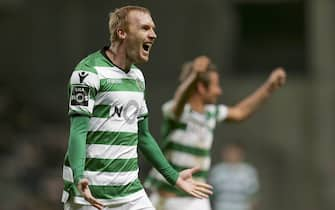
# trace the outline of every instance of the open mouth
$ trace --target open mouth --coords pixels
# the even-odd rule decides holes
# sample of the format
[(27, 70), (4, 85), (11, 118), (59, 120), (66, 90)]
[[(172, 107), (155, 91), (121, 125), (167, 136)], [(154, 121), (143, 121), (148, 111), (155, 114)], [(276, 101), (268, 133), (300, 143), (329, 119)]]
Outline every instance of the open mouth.
[(143, 46), (143, 48), (145, 52), (149, 52), (152, 44), (150, 43), (144, 43)]

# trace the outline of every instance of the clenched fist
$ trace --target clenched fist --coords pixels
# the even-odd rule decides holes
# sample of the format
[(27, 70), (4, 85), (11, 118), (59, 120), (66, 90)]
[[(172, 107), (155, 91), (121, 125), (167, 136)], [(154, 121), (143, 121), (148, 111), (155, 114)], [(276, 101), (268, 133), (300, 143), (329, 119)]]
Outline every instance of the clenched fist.
[(199, 72), (205, 72), (207, 70), (209, 63), (210, 65), (211, 60), (206, 56), (199, 56), (195, 58), (193, 62), (193, 71), (198, 73)]
[(271, 91), (275, 90), (284, 85), (286, 81), (286, 74), (285, 70), (281, 67), (277, 67), (279, 68), (274, 69), (271, 73), (267, 81), (268, 84)]

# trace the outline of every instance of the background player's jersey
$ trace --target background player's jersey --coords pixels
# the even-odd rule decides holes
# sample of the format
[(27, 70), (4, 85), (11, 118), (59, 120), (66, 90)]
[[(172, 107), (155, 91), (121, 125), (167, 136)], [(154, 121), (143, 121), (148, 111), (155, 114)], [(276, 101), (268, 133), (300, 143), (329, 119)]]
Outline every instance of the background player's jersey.
[(244, 163), (233, 164), (225, 163), (221, 163), (213, 167), (210, 174), (209, 179), (209, 183), (214, 187), (213, 202), (215, 209), (226, 210), (251, 210), (253, 200), (257, 194), (259, 187), (258, 179), (256, 169), (252, 166), (248, 164)]
[[(164, 121), (162, 131), (164, 141), (162, 146), (162, 150), (172, 166), (179, 171), (197, 166), (200, 166), (200, 172), (196, 173), (193, 177), (198, 180), (205, 181), (209, 170), (211, 161), (210, 156), (210, 152), (213, 140), (213, 131), (217, 122), (223, 121), (227, 116), (228, 110), (226, 106), (222, 105), (206, 105), (204, 113), (199, 113), (192, 110), (190, 105), (186, 104), (183, 112), (179, 120), (176, 120), (172, 111), (173, 101), (169, 101), (163, 105), (162, 111), (163, 109)], [(153, 169), (150, 173), (148, 178), (145, 184), (147, 188), (151, 187), (161, 189), (175, 193), (178, 195), (187, 195), (176, 188), (168, 184), (161, 174), (157, 170)]]
[[(134, 198), (142, 188), (142, 186), (138, 178), (138, 158), (137, 154), (138, 132), (138, 120), (148, 113), (144, 97), (145, 82), (142, 74), (140, 70), (134, 66), (126, 73), (112, 63), (106, 56), (103, 49), (90, 55), (84, 59), (78, 64), (73, 72), (70, 80), (69, 89), (70, 98), (69, 103), (69, 115), (86, 115), (90, 116), (89, 126), (86, 143), (86, 157), (84, 173), (83, 176), (89, 180), (91, 193), (106, 204), (121, 202), (126, 202)], [(63, 170), (64, 189), (63, 196), (63, 203), (70, 198), (77, 203), (88, 204), (80, 195), (73, 183), (73, 173), (66, 154)]]

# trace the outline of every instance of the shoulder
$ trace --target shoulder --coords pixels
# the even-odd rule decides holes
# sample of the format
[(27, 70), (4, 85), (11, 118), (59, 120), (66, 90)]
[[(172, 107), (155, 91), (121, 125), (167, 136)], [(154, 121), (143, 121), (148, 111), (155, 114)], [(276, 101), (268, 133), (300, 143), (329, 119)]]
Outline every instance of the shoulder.
[(214, 165), (211, 171), (213, 172), (211, 173), (216, 173), (222, 171), (225, 167), (225, 163), (219, 163), (215, 165)]
[(134, 65), (132, 65), (131, 68), (132, 73), (136, 78), (137, 79), (141, 80), (143, 83), (145, 80), (144, 76), (143, 74), (141, 70), (141, 69)]
[(93, 53), (89, 55), (81, 60), (76, 66), (74, 71), (85, 71), (90, 72), (96, 74), (98, 73), (94, 67), (95, 66), (94, 63), (96, 59), (96, 53)]
[(84, 71), (96, 74), (98, 74), (97, 69), (97, 67), (113, 67), (114, 65), (107, 61), (105, 57), (102, 54), (100, 49), (99, 51), (97, 51), (88, 55), (88, 56), (84, 58), (76, 65), (75, 70), (76, 71)]
[(102, 60), (101, 56), (102, 57), (101, 53), (98, 51), (96, 52), (91, 54), (86, 57), (79, 62), (72, 73), (70, 80), (70, 84), (74, 85), (75, 84), (79, 84), (91, 86), (96, 88), (97, 90), (99, 87), (99, 80), (98, 73), (95, 67), (100, 62), (101, 64)]
[(173, 100), (170, 100), (168, 101), (164, 103), (163, 102), (162, 109), (163, 111), (168, 110), (172, 108), (174, 104)]
[(248, 163), (242, 163), (242, 165), (243, 169), (249, 173), (250, 174), (257, 174), (257, 171), (255, 167)]
[(166, 117), (173, 118), (174, 118), (173, 113), (172, 115), (172, 110), (174, 105), (174, 101), (172, 100), (168, 100), (170, 101), (165, 102), (162, 106), (161, 108), (164, 116)]
[(217, 105), (213, 104), (206, 104), (205, 106), (205, 110), (209, 112), (215, 112), (217, 108)]

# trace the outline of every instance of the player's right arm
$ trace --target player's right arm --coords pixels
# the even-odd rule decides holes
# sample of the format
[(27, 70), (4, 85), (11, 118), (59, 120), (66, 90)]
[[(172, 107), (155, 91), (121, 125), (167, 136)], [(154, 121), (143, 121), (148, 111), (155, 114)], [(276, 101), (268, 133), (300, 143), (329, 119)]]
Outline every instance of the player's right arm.
[(195, 88), (197, 78), (200, 72), (202, 72), (206, 71), (208, 66), (210, 62), (209, 58), (205, 56), (200, 56), (195, 58), (193, 62), (184, 65), (183, 68), (190, 68), (191, 73), (184, 79), (178, 87), (175, 93), (173, 101), (174, 101), (174, 105), (172, 109), (175, 119), (179, 119), (183, 111), (185, 105), (191, 93)]
[(286, 73), (284, 69), (282, 68), (278, 68), (274, 70), (273, 70), (266, 81), (257, 89), (251, 94), (237, 104), (228, 108), (228, 112), (227, 119), (231, 121), (241, 121), (246, 119), (250, 116), (273, 94), (273, 92), (285, 84), (286, 80)]
[(88, 186), (89, 182), (83, 175), (85, 166), (86, 152), (86, 140), (89, 127), (89, 121), (93, 111), (94, 102), (96, 94), (100, 86), (100, 82), (96, 72), (86, 66), (84, 67), (79, 64), (76, 70), (72, 74), (69, 85), (70, 100), (69, 101), (70, 130), (69, 143), (67, 152), (70, 166), (72, 170), (74, 183), (82, 195), (90, 204), (98, 209), (103, 209), (103, 204), (93, 197)]

